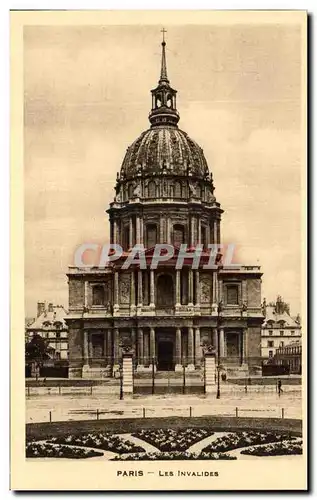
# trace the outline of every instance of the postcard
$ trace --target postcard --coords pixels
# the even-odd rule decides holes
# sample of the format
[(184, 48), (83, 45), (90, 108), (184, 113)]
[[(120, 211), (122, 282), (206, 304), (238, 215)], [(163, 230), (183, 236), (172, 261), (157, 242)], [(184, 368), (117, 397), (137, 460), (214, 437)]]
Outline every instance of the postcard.
[(11, 11), (11, 197), (12, 201), (11, 418), (11, 489), (16, 490), (180, 491), (307, 490), (307, 359), (306, 268), (307, 12), (296, 11), (103, 11)]

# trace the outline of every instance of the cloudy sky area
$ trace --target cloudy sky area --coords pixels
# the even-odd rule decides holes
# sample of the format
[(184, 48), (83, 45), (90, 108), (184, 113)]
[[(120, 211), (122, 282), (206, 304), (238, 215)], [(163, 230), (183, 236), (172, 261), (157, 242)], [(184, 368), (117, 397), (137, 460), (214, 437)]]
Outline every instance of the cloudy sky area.
[[(74, 249), (83, 242), (107, 243), (109, 232), (108, 219), (104, 212), (114, 195), (115, 178), (127, 148), (149, 124), (147, 119), (150, 108), (150, 89), (155, 88), (159, 75), (161, 26), (87, 26), (81, 27), (25, 27), (24, 36), (25, 131), (25, 275), (26, 315), (35, 315), (37, 300), (45, 300), (68, 306), (67, 266), (73, 263)], [(181, 117), (179, 126), (202, 146), (214, 179), (217, 199), (225, 210), (222, 221), (223, 242), (234, 242), (239, 250), (239, 261), (246, 264), (261, 264), (263, 272), (263, 296), (272, 301), (278, 292), (290, 303), (294, 315), (300, 310), (301, 206), (301, 35), (299, 25), (242, 26), (169, 26), (167, 36), (167, 55), (168, 73), (172, 86), (178, 90), (178, 109)]]

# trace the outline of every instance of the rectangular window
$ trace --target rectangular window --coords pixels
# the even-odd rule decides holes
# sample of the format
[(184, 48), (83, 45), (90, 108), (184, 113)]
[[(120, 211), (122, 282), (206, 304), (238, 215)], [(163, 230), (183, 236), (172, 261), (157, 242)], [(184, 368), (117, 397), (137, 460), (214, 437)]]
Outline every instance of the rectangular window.
[(273, 335), (273, 330), (269, 330), (269, 335)]
[(282, 340), (280, 343), (280, 347), (283, 347), (284, 346), (284, 342)]
[(274, 347), (274, 341), (268, 341), (268, 347)]
[(272, 358), (273, 356), (273, 352), (271, 349), (269, 352), (269, 357)]
[(295, 333), (295, 331), (293, 329), (291, 332), (291, 335), (294, 335)]
[(237, 305), (238, 303), (238, 286), (236, 285), (227, 285), (227, 304), (232, 305)]
[(283, 336), (284, 335), (284, 331), (282, 330), (280, 330), (280, 335)]

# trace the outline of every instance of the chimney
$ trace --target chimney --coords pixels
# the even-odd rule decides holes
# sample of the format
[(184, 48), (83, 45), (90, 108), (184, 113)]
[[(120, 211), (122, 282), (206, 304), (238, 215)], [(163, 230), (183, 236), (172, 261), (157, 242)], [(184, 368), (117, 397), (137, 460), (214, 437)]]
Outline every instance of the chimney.
[(37, 317), (39, 317), (43, 312), (44, 314), (45, 308), (45, 302), (38, 302), (37, 305)]
[(48, 312), (53, 312), (53, 305), (54, 304), (50, 303), (48, 305)]

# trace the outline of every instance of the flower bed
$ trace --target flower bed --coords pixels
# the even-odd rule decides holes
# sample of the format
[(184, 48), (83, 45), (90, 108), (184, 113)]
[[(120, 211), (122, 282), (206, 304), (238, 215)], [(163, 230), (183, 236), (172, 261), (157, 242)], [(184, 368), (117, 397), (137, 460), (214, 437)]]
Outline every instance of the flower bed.
[(214, 434), (213, 432), (205, 429), (192, 428), (181, 430), (169, 429), (147, 430), (142, 430), (132, 435), (147, 442), (148, 443), (156, 447), (162, 452), (177, 451), (186, 451), (189, 447), (205, 438)]
[(53, 443), (83, 446), (87, 447), (96, 448), (109, 451), (120, 454), (125, 453), (131, 453), (142, 452), (146, 451), (141, 447), (137, 446), (133, 443), (118, 436), (106, 433), (91, 433), (78, 436), (70, 435), (66, 437), (62, 437), (52, 438), (49, 441)]
[(104, 453), (91, 450), (63, 445), (57, 445), (50, 443), (43, 443), (31, 442), (26, 444), (26, 458), (58, 458), (81, 459), (95, 457), (104, 455), (102, 454)]
[(302, 441), (296, 441), (298, 442), (290, 441), (282, 441), (277, 443), (271, 443), (266, 445), (255, 447), (251, 447), (248, 449), (241, 451), (241, 454), (261, 457), (266, 456), (272, 456), (295, 455), (300, 455), (303, 453), (302, 446)]
[(130, 461), (136, 461), (159, 460), (165, 461), (170, 460), (236, 460), (236, 458), (223, 453), (205, 453), (207, 452), (194, 453), (178, 451), (174, 451), (170, 452), (164, 452), (142, 453), (130, 454), (125, 456), (121, 456), (115, 457), (110, 460), (119, 461), (117, 460)]
[(264, 432), (246, 431), (239, 433), (231, 433), (226, 436), (217, 439), (212, 443), (203, 449), (203, 451), (208, 452), (224, 452), (236, 449), (253, 445), (263, 444), (285, 440), (295, 439), (290, 436), (286, 434), (280, 434), (273, 432)]

